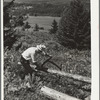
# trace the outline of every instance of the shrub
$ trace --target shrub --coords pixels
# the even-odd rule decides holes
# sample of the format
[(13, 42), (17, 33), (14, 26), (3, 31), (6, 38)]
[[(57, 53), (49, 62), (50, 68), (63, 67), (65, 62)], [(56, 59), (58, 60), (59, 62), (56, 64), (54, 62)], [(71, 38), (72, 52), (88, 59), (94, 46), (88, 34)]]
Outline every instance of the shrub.
[(24, 24), (23, 20), (24, 20), (22, 15), (20, 15), (16, 21), (17, 22), (17, 26), (23, 26)]
[(25, 28), (28, 29), (31, 27), (27, 21), (25, 24)]

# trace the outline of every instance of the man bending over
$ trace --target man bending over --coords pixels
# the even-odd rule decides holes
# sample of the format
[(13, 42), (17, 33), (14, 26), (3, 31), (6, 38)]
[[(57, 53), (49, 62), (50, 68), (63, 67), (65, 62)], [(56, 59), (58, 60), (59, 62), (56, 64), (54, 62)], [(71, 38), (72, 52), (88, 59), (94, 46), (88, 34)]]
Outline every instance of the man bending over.
[(35, 60), (35, 56), (38, 54), (42, 54), (46, 56), (50, 56), (46, 53), (45, 52), (46, 46), (44, 45), (38, 45), (35, 47), (31, 47), (25, 50), (21, 55), (21, 59), (20, 59), (22, 66), (23, 64), (24, 71), (22, 71), (20, 72), (20, 76), (22, 80), (26, 77), (24, 76), (28, 74), (30, 75), (30, 83), (32, 84), (33, 81), (32, 74), (35, 70), (34, 71), (30, 65), (30, 60), (32, 60), (33, 64), (37, 66), (36, 67), (35, 69), (38, 69), (36, 70), (40, 69), (36, 61)]

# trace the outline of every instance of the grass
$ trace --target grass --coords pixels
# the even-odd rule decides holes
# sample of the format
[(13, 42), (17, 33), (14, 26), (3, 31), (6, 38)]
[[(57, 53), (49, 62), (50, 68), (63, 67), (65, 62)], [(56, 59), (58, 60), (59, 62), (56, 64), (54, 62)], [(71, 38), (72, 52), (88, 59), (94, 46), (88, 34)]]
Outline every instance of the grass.
[[(34, 82), (33, 86), (32, 91), (30, 91), (27, 89), (21, 89), (18, 91), (16, 91), (8, 90), (12, 87), (20, 87), (20, 84), (23, 82), (19, 79), (18, 74), (19, 69), (20, 71), (20, 66), (17, 65), (17, 64), (20, 59), (20, 54), (27, 48), (31, 46), (35, 46), (42, 43), (46, 44), (47, 48), (48, 48), (47, 50), (52, 56), (53, 54), (53, 58), (52, 60), (61, 67), (63, 71), (84, 76), (91, 77), (91, 51), (87, 50), (82, 51), (74, 50), (70, 50), (64, 47), (58, 43), (56, 42), (56, 38), (52, 35), (46, 32), (36, 32), (22, 31), (18, 33), (23, 36), (21, 38), (20, 40), (15, 44), (13, 49), (5, 53), (4, 66), (4, 100), (52, 100), (52, 99), (45, 96), (40, 93), (40, 87), (44, 86), (45, 85), (58, 91), (68, 94), (77, 98), (83, 98), (90, 94), (91, 92), (90, 88), (88, 89), (84, 89), (81, 87), (88, 86), (88, 84), (77, 81), (61, 76), (43, 73), (41, 73), (41, 77), (42, 77), (44, 81), (39, 81), (40, 77), (36, 77), (37, 81)], [(16, 44), (19, 44), (17, 43), (22, 42), (22, 47), (17, 51), (14, 50), (15, 47), (16, 49)], [(46, 58), (42, 56), (38, 56), (36, 59), (42, 63)], [(46, 64), (46, 67), (55, 69), (55, 67), (49, 64)], [(27, 81), (26, 79), (25, 82)]]

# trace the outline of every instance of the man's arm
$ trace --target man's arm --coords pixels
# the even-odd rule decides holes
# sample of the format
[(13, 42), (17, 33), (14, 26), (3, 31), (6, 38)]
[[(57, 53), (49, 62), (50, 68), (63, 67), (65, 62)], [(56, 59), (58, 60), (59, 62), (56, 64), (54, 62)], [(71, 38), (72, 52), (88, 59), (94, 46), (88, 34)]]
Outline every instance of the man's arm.
[(34, 56), (34, 54), (31, 54), (31, 58), (33, 63), (36, 63)]

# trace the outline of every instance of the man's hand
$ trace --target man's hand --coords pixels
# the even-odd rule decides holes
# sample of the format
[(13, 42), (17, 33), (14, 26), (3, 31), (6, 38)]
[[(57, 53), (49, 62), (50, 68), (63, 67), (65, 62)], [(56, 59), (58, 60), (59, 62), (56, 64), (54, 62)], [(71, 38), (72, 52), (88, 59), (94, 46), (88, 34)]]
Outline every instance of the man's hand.
[(52, 57), (52, 56), (47, 53), (45, 53), (45, 56)]
[(32, 63), (35, 65), (38, 63), (35, 61)]
[(49, 55), (49, 57), (52, 57), (52, 55)]
[(47, 56), (49, 57), (49, 54), (44, 55)]

